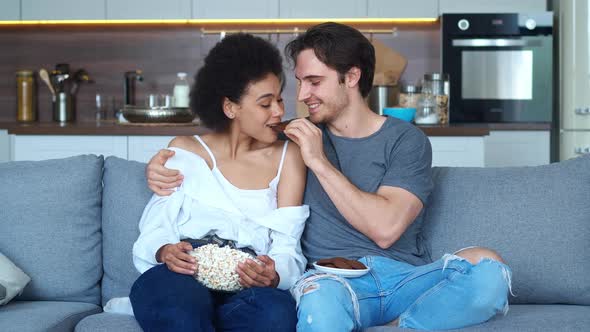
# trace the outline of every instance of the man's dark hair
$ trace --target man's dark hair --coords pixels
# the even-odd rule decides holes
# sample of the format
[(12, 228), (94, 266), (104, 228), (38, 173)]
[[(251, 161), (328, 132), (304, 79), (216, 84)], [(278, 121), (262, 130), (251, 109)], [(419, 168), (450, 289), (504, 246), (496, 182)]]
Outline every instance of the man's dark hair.
[(328, 22), (314, 26), (301, 35), (287, 44), (285, 50), (285, 55), (286, 53), (295, 65), (297, 57), (303, 50), (312, 49), (319, 60), (329, 67), (337, 71), (339, 75), (340, 82), (344, 83), (344, 75), (353, 67), (358, 67), (362, 73), (359, 82), (359, 89), (362, 96), (366, 97), (369, 93), (372, 87), (375, 67), (375, 54), (374, 47), (366, 37), (358, 30), (349, 26), (332, 22)]
[(223, 101), (226, 96), (232, 102), (239, 103), (242, 97), (247, 91), (249, 85), (263, 79), (269, 74), (277, 75), (283, 86), (285, 80), (283, 71), (281, 55), (278, 49), (267, 40), (247, 34), (239, 33), (225, 37), (212, 48), (204, 59), (204, 64), (195, 76), (195, 81), (190, 94), (190, 105), (205, 126), (219, 132), (227, 130), (231, 121), (225, 115), (223, 111)]

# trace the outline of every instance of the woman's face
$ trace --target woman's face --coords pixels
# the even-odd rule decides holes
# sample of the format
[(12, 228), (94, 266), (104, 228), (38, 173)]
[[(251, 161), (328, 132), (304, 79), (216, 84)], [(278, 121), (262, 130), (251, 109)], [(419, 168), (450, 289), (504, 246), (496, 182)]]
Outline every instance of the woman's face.
[(267, 143), (271, 143), (277, 140), (277, 133), (267, 125), (279, 122), (284, 114), (284, 107), (283, 100), (281, 96), (281, 85), (277, 76), (269, 73), (266, 77), (259, 81), (250, 84), (243, 95), (239, 104), (234, 104), (235, 114), (234, 122), (238, 125), (242, 133), (259, 141)]

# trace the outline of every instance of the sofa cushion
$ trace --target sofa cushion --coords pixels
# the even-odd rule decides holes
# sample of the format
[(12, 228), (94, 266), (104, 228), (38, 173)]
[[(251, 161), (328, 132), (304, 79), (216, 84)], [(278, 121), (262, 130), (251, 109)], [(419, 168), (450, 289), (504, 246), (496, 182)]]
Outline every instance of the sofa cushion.
[[(545, 331), (549, 332), (558, 331), (562, 332), (567, 331), (586, 331), (590, 330), (590, 306), (564, 305), (512, 305), (506, 316), (499, 315), (485, 323), (461, 329), (446, 331), (469, 332), (512, 331), (516, 332), (529, 331)], [(416, 331), (413, 330), (387, 326), (366, 329), (367, 332), (386, 332), (409, 331)]]
[(100, 222), (101, 218), (102, 176), (103, 156), (86, 155), (62, 159), (35, 161), (8, 162), (0, 164), (0, 212), (0, 250), (33, 279), (17, 299), (24, 300), (56, 300), (100, 303), (100, 287), (99, 282), (102, 276)]
[(104, 275), (102, 283), (103, 306), (109, 300), (114, 297), (124, 297), (129, 295), (130, 288), (139, 275), (133, 264), (132, 255), (132, 247), (139, 234), (138, 224), (144, 208), (153, 194), (148, 188), (145, 176), (145, 164), (133, 161), (129, 161), (115, 157), (108, 157), (105, 162), (102, 223), (103, 231), (103, 255)]
[(84, 317), (101, 312), (101, 308), (94, 304), (77, 302), (37, 301), (13, 301), (0, 309), (0, 327), (3, 332), (20, 332), (25, 331), (30, 332), (53, 331), (57, 332), (68, 331), (72, 331), (78, 322)]
[(27, 275), (4, 255), (0, 252), (0, 305), (3, 305), (7, 303), (13, 298), (21, 293), (24, 288), (30, 281), (30, 277)]
[(142, 332), (142, 330), (135, 318), (129, 315), (108, 313), (102, 313), (90, 316), (83, 319), (76, 327), (75, 332), (111, 332), (115, 331), (120, 332)]
[(513, 290), (516, 296), (510, 300), (515, 303), (549, 303), (590, 304), (590, 207), (588, 191), (590, 187), (590, 155), (558, 163), (534, 167), (506, 168), (435, 168), (433, 172), (435, 180), (435, 188), (426, 209), (424, 231), (429, 243), (432, 258), (436, 259), (446, 252), (452, 252), (466, 246), (479, 245), (497, 250), (513, 270)]

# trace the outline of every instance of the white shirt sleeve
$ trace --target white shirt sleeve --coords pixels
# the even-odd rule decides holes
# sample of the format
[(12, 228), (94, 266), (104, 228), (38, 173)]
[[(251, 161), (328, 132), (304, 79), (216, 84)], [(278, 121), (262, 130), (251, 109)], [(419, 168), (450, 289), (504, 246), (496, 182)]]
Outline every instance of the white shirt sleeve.
[[(182, 213), (182, 209), (185, 198), (184, 190), (182, 186), (174, 189), (176, 191), (169, 196), (159, 196), (154, 194), (144, 209), (139, 225), (140, 234), (133, 247), (133, 261), (136, 268), (140, 273), (143, 273), (152, 267), (158, 264), (155, 256), (157, 252), (163, 245), (179, 243), (180, 237), (178, 226), (179, 222), (183, 222), (179, 218), (188, 218), (190, 214)], [(169, 159), (165, 166), (169, 168), (183, 170), (184, 160), (176, 155)]]
[(283, 289), (289, 289), (304, 272), (307, 261), (303, 255), (301, 250), (300, 239), (304, 229), (305, 222), (309, 215), (309, 206), (300, 206), (298, 207), (291, 207), (279, 208), (259, 222), (271, 229), (270, 235), (271, 243), (268, 254), (275, 262), (275, 268), (280, 278), (278, 288)]

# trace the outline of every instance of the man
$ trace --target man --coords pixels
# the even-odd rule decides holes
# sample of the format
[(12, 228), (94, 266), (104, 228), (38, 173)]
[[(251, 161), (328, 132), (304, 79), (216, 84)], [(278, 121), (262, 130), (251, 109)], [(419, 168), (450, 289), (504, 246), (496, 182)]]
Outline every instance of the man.
[[(287, 126), (284, 133), (299, 146), (309, 173), (304, 201), (311, 209), (302, 240), (303, 251), (309, 261), (338, 256), (358, 260), (370, 268), (370, 273), (358, 278), (348, 278), (308, 271), (293, 288), (292, 292), (298, 302), (298, 331), (350, 331), (388, 323), (402, 327), (418, 329), (452, 329), (480, 323), (507, 309), (507, 296), (510, 286), (510, 271), (496, 252), (485, 248), (470, 247), (431, 262), (420, 236), (423, 208), (433, 187), (430, 171), (432, 151), (427, 137), (416, 127), (396, 119), (383, 117), (371, 111), (364, 100), (371, 88), (374, 73), (375, 57), (373, 46), (359, 31), (341, 24), (325, 23), (313, 27), (287, 45), (286, 52), (295, 64), (295, 74), (300, 86), (297, 98), (309, 107), (310, 119), (296, 119)], [(147, 166), (150, 189), (165, 195), (164, 189), (177, 186), (180, 180), (179, 175), (162, 167), (169, 154), (162, 150)]]

